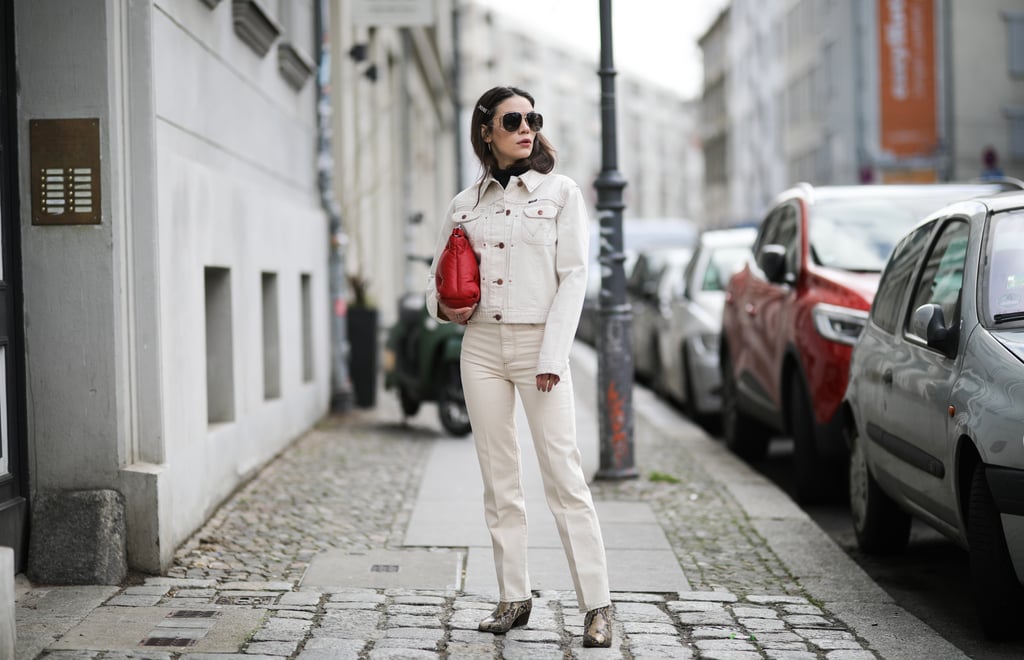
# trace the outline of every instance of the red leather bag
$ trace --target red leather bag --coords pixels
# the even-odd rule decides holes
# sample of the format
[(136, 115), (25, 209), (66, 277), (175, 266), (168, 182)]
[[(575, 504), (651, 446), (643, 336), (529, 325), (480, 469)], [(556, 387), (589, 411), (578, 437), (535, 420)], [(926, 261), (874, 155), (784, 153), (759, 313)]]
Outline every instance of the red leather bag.
[(477, 303), (480, 299), (479, 265), (470, 243), (460, 226), (455, 226), (441, 255), (435, 271), (435, 279), (438, 301), (453, 309), (469, 307)]

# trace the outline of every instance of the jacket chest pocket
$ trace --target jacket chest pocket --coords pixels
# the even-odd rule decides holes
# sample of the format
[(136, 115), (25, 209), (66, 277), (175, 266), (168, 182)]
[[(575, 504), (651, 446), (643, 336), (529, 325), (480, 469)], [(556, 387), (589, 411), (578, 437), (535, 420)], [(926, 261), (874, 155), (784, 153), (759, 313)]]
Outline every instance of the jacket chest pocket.
[(556, 220), (558, 208), (550, 204), (527, 206), (522, 211), (522, 233), (524, 241), (531, 244), (546, 245), (554, 244), (556, 237)]
[(484, 223), (480, 219), (482, 214), (476, 209), (471, 209), (467, 210), (456, 210), (451, 217), (453, 223), (457, 226), (461, 225), (467, 237), (475, 249), (478, 243), (482, 229)]

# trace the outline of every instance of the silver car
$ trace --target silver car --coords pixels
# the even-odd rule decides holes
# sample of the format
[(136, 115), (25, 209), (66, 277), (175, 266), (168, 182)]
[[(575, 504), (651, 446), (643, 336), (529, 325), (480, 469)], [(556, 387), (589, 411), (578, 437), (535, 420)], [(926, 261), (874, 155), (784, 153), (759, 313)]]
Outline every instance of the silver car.
[(700, 235), (695, 253), (684, 269), (674, 269), (666, 274), (662, 287), (668, 289), (659, 296), (664, 302), (658, 319), (657, 338), (657, 362), (660, 366), (655, 383), (660, 393), (682, 405), (684, 411), (693, 421), (704, 422), (710, 416), (719, 414), (721, 407), (721, 379), (718, 356), (722, 314), (725, 298), (725, 285), (729, 278), (742, 264), (756, 235), (754, 227), (705, 231)]
[[(622, 224), (623, 238), (623, 268), (627, 290), (636, 279), (632, 277), (639, 251), (646, 251), (658, 246), (693, 247), (698, 232), (696, 226), (692, 221), (676, 218), (661, 219), (625, 219)], [(576, 336), (584, 342), (596, 346), (602, 322), (599, 316), (600, 296), (606, 273), (599, 262), (602, 237), (600, 225), (596, 221), (591, 224), (590, 252), (591, 251), (587, 291)]]
[(848, 388), (843, 403), (845, 430), (850, 447), (849, 486), (853, 524), (862, 551), (881, 553), (901, 550), (909, 540), (910, 516), (919, 518), (968, 550), (976, 604), (983, 630), (995, 638), (1018, 630), (1024, 596), (1024, 293), (1024, 192), (985, 197), (950, 205), (919, 224), (896, 247), (883, 273), (867, 325), (853, 351)]
[(661, 285), (665, 273), (672, 270), (681, 271), (694, 253), (692, 247), (660, 247), (640, 251), (626, 283), (627, 300), (632, 310), (632, 342), (635, 378), (639, 382), (655, 386), (660, 368), (657, 352), (657, 331), (662, 308), (667, 302), (667, 292)]

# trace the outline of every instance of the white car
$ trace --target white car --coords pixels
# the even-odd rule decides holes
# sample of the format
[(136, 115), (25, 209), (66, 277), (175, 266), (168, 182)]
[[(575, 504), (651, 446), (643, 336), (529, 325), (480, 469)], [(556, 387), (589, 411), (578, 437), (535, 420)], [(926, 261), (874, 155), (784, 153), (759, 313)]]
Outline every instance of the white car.
[(657, 363), (659, 367), (655, 382), (656, 388), (665, 396), (681, 404), (685, 413), (693, 420), (702, 422), (719, 413), (721, 408), (721, 377), (719, 367), (719, 343), (726, 284), (729, 278), (742, 264), (756, 235), (754, 227), (704, 231), (700, 236), (694, 254), (685, 267), (667, 270), (660, 285), (662, 303), (657, 328)]

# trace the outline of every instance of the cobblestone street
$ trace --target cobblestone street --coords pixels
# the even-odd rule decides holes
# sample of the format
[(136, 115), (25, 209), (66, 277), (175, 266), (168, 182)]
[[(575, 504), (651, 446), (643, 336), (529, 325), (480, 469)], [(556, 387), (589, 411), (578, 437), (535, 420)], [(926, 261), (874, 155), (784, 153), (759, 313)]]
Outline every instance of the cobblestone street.
[[(638, 479), (593, 483), (595, 501), (643, 503), (653, 511), (691, 588), (684, 592), (612, 591), (616, 618), (612, 649), (582, 648), (582, 617), (572, 591), (537, 591), (530, 624), (499, 636), (476, 631), (477, 622), (489, 613), (494, 600), (456, 589), (330, 587), (301, 584), (315, 558), (329, 552), (356, 555), (385, 551), (408, 552), (403, 543), (431, 451), (441, 442), (458, 451), (472, 451), (472, 440), (444, 437), (429, 408), (404, 425), (392, 393), (382, 393), (375, 409), (325, 418), (239, 490), (178, 551), (166, 576), (140, 576), (115, 591), (78, 625), (31, 648), (19, 642), (18, 660), (43, 657), (54, 660), (285, 658), (302, 660), (452, 658), (672, 658), (812, 660), (866, 660), (885, 656), (806, 591), (762, 535), (732, 491), (709, 467), (707, 451), (716, 450), (704, 433), (640, 391), (637, 406), (656, 406), (677, 432), (659, 432), (657, 423), (639, 419), (635, 435)], [(27, 590), (19, 599), (19, 617), (30, 622), (34, 604), (45, 599), (45, 590)], [(453, 548), (428, 548), (420, 552), (450, 552)]]

